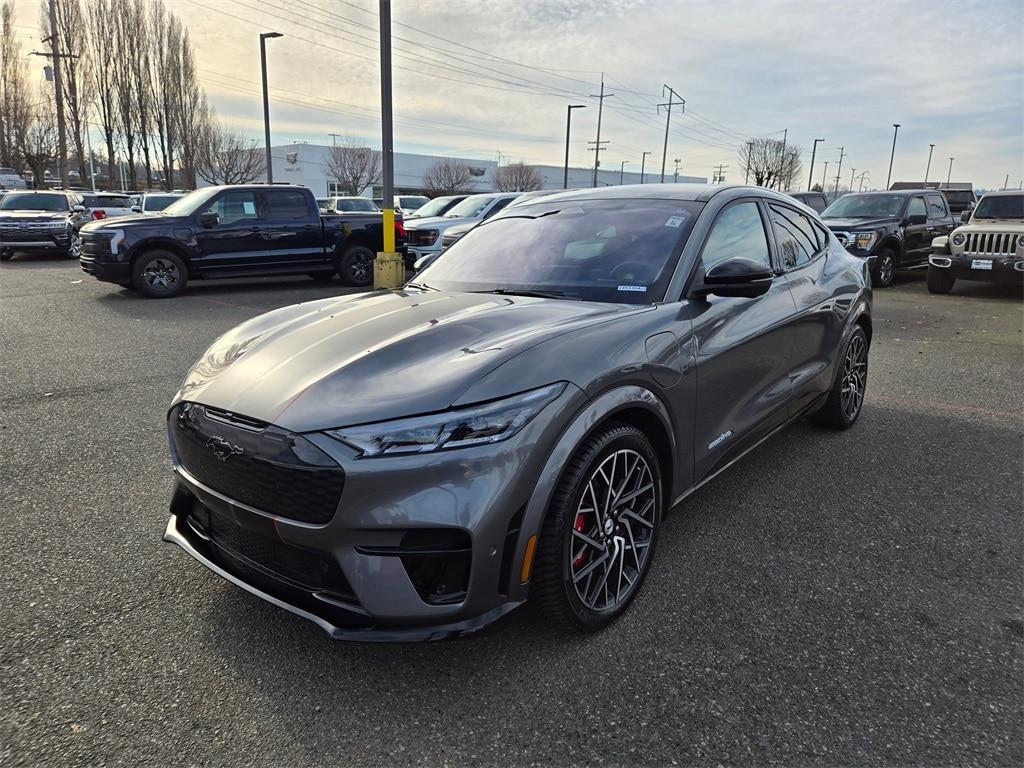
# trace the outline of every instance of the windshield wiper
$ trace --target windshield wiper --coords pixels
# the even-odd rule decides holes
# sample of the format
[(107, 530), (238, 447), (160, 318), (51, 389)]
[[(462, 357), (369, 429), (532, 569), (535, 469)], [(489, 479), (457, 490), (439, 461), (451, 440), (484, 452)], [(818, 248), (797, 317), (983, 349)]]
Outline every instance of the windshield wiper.
[(476, 291), (472, 291), (472, 293), (484, 293), (502, 295), (509, 295), (544, 298), (558, 299), (565, 298), (565, 293), (560, 291), (541, 291), (526, 289), (514, 289), (502, 287), (492, 289)]
[(430, 286), (424, 283), (410, 282), (406, 283), (405, 287), (419, 289), (429, 291), (439, 291), (440, 289)]

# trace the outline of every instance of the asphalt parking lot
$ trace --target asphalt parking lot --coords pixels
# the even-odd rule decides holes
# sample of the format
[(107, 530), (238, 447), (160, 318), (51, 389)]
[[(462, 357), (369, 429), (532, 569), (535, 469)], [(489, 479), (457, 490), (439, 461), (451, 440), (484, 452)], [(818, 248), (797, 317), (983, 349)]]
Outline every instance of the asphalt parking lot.
[(214, 337), (257, 312), (346, 290), (305, 280), (194, 284), (175, 301), (145, 301), (83, 275), (73, 261), (21, 258), (0, 267), (0, 490), (3, 501), (3, 589), (0, 593), (0, 765), (720, 765), (1020, 765), (1024, 760), (1024, 530), (1021, 387), (1024, 356), (1021, 290), (960, 282), (950, 297), (926, 294), (923, 272), (901, 276), (895, 288), (877, 293), (867, 403), (858, 426), (841, 435), (798, 423), (696, 494), (667, 519), (650, 579), (626, 617), (596, 637), (565, 636), (543, 626), (527, 607), (477, 637), (430, 645), (364, 646), (331, 642), (316, 627), (237, 590), (161, 540), (171, 480), (162, 415), (187, 368)]

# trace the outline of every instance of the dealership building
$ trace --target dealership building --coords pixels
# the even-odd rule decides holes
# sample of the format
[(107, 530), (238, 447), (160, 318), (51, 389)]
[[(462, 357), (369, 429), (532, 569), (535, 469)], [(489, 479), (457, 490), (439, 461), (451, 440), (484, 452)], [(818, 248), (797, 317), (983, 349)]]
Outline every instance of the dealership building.
[[(329, 175), (330, 146), (307, 143), (272, 146), (273, 177), (275, 182), (286, 182), (307, 187), (318, 197), (346, 194)], [(436, 155), (425, 155), (395, 152), (394, 157), (394, 181), (396, 193), (419, 193), (424, 191), (423, 175), (435, 162), (452, 158)], [(469, 166), (472, 176), (470, 192), (494, 192), (493, 175), (498, 163), (492, 160), (460, 159)], [(616, 167), (598, 172), (598, 186), (641, 183), (641, 173), (627, 171), (620, 177), (620, 170)], [(534, 165), (542, 180), (542, 189), (562, 189), (564, 168), (560, 166)], [(570, 168), (568, 182), (570, 188), (592, 186), (593, 168)], [(660, 164), (650, 161), (644, 175), (644, 183), (660, 182)], [(679, 174), (678, 182), (706, 183), (706, 177), (686, 176)], [(381, 190), (377, 189), (363, 191), (364, 196), (379, 196)], [(674, 181), (672, 173), (666, 173), (666, 181)]]

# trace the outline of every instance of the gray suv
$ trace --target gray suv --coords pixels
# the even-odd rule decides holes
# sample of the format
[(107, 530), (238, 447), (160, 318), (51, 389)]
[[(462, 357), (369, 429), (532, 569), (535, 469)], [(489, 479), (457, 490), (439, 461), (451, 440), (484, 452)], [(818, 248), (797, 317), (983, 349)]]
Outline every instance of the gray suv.
[(472, 633), (531, 599), (556, 624), (579, 631), (596, 631), (618, 617), (640, 590), (653, 560), (665, 513), (785, 425), (806, 415), (829, 428), (845, 429), (857, 422), (866, 388), (872, 297), (866, 261), (848, 253), (810, 210), (783, 195), (760, 188), (673, 184), (612, 187), (559, 194), (514, 207), (473, 229), (402, 290), (370, 292), (303, 303), (258, 316), (221, 336), (189, 371), (169, 410), (167, 423), (176, 482), (165, 537), (225, 580), (315, 623), (336, 638), (363, 640), (427, 640)]

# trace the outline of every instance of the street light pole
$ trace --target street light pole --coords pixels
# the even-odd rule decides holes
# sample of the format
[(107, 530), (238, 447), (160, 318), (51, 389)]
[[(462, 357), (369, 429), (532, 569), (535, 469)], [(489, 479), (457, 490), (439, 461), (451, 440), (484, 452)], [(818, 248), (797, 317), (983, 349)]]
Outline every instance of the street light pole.
[(630, 161), (623, 160), (620, 164), (620, 186), (624, 184), (624, 165)]
[(934, 148), (936, 144), (929, 144), (929, 153), (924, 180), (924, 188), (928, 189), (927, 188), (928, 181), (928, 177), (930, 170), (930, 165), (932, 158)]
[(678, 183), (679, 164), (680, 164), (682, 158), (675, 158), (674, 161), (675, 166), (674, 173), (674, 178), (673, 182)]
[(886, 185), (886, 190), (890, 187), (895, 148), (898, 131), (900, 124), (893, 124), (894, 128), (894, 134), (888, 175)]
[(812, 149), (812, 157), (810, 167), (808, 186), (808, 191), (810, 191), (813, 184), (813, 173), (815, 160), (816, 150), (817, 143), (824, 141), (826, 139), (820, 138), (815, 138)]
[(271, 142), (269, 109), (266, 52), (266, 40), (283, 36), (283, 33), (273, 32), (260, 33), (260, 47), (262, 78), (262, 89), (265, 136), (266, 170), (266, 177), (267, 183), (273, 183), (273, 175), (271, 151)]
[(641, 179), (641, 184), (645, 183), (644, 182), (644, 178), (645, 160), (647, 155), (652, 154), (652, 151), (643, 151), (642, 154)]
[(566, 142), (565, 151), (565, 159), (563, 179), (563, 189), (568, 189), (568, 174), (569, 162), (570, 140), (571, 116), (573, 110), (587, 107), (585, 105), (567, 105), (567, 112)]
[(382, 182), (383, 208), (382, 212), (383, 252), (378, 253), (373, 264), (373, 284), (375, 288), (399, 288), (404, 281), (405, 270), (403, 257), (396, 252), (395, 242), (393, 127), (392, 94), (391, 7), (390, 0), (379, 0), (380, 66), (381, 70)]
[(952, 167), (955, 157), (949, 157), (949, 168), (947, 176), (947, 190), (949, 187)]
[(826, 185), (827, 169), (830, 161), (825, 161), (822, 179), (822, 192), (827, 194)]

